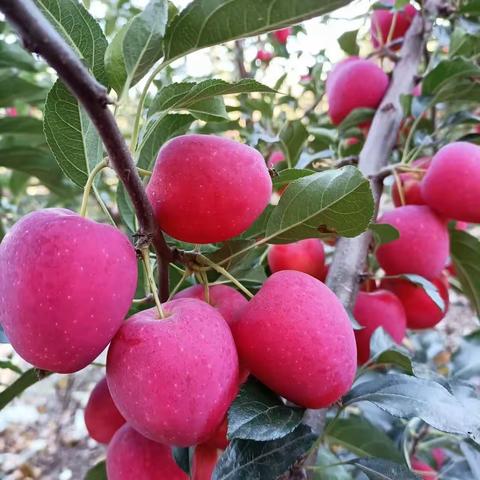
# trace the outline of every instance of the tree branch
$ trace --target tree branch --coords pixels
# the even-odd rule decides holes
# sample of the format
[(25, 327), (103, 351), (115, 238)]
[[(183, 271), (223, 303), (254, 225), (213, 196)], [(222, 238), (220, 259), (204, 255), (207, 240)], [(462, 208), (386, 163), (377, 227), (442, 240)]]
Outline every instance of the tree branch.
[(134, 207), (139, 224), (138, 243), (143, 245), (152, 243), (157, 254), (160, 274), (160, 295), (163, 301), (168, 297), (168, 265), (171, 258), (171, 252), (156, 221), (142, 182), (137, 172), (131, 155), (112, 113), (108, 108), (109, 101), (106, 88), (95, 80), (71, 48), (47, 20), (32, 0), (1, 0), (0, 9), (19, 32), (26, 48), (41, 55), (56, 71), (59, 77), (83, 106), (97, 129), (108, 153), (109, 163), (125, 186)]
[[(375, 219), (377, 214), (383, 187), (383, 178), (377, 175), (386, 165), (396, 143), (399, 129), (403, 114), (399, 98), (404, 94), (410, 94), (415, 84), (418, 68), (421, 62), (425, 43), (432, 29), (432, 21), (438, 13), (440, 0), (428, 0), (423, 15), (417, 15), (407, 33), (395, 67), (389, 88), (375, 115), (364, 146), (359, 157), (359, 168), (365, 176), (369, 178), (375, 202)], [(333, 261), (327, 279), (327, 284), (341, 301), (345, 308), (352, 309), (359, 289), (360, 275), (365, 269), (367, 257), (372, 238), (368, 231), (355, 238), (340, 238), (336, 245)], [(325, 423), (325, 410), (307, 410), (304, 420), (317, 435), (323, 430)], [(290, 478), (298, 478), (300, 467), (292, 473)], [(316, 450), (306, 462), (315, 462)], [(303, 478), (307, 478), (305, 472)]]
[(244, 52), (243, 53), (244, 44), (243, 40), (235, 40), (235, 59), (237, 66), (238, 72), (240, 79), (250, 78), (250, 76), (245, 67)]

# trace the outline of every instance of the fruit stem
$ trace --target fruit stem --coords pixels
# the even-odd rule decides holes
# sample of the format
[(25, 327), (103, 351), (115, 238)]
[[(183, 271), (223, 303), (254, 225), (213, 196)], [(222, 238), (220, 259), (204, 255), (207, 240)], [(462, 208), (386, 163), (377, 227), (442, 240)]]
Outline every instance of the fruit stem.
[(393, 172), (394, 177), (399, 195), (400, 197), (400, 201), (402, 206), (405, 206), (406, 203), (405, 198), (404, 191), (401, 178), (396, 169), (394, 169)]
[(204, 295), (206, 303), (210, 304), (210, 297), (209, 284), (207, 274), (205, 271), (201, 271), (203, 272), (200, 272), (200, 276), (201, 276), (204, 289)]
[(177, 292), (182, 284), (191, 273), (188, 269), (184, 271), (183, 272), (180, 281), (176, 284), (174, 288), (171, 292), (169, 296), (168, 301), (170, 301)]
[(145, 268), (148, 280), (154, 299), (158, 312), (160, 319), (164, 319), (166, 318), (158, 295), (158, 291), (153, 274), (150, 261), (149, 252), (149, 248), (142, 248), (141, 251), (142, 258)]
[(148, 177), (152, 175), (152, 172), (148, 170), (137, 167), (137, 169), (138, 173), (142, 176), (148, 176)]
[(392, 39), (397, 22), (398, 14), (398, 12), (395, 12), (393, 17), (392, 22), (390, 26), (389, 32), (386, 41), (387, 46), (392, 40)]
[(202, 255), (198, 253), (198, 258), (207, 265), (230, 280), (230, 281), (246, 295), (250, 298), (252, 298), (255, 296), (251, 292), (226, 270), (209, 259), (209, 258)]
[(90, 174), (85, 185), (80, 212), (80, 216), (86, 217), (89, 196), (96, 176), (99, 172), (108, 166), (106, 158), (99, 163), (95, 167)]

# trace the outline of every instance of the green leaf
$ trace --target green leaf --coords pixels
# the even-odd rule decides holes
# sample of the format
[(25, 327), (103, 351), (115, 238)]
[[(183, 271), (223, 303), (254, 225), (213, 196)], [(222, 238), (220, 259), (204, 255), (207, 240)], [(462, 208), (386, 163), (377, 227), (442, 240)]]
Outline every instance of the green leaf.
[(349, 0), (327, 0), (320, 2), (316, 0), (254, 0), (194, 0), (176, 17), (168, 27), (165, 39), (165, 60), (169, 61), (183, 56), (193, 51), (239, 38), (253, 36), (297, 23), (334, 10), (347, 4)]
[(0, 118), (0, 135), (14, 135), (37, 136), (41, 137), (44, 141), (43, 122), (37, 118), (26, 116), (18, 116), (16, 117), (8, 117)]
[(45, 378), (51, 374), (51, 372), (41, 371), (33, 368), (26, 371), (16, 380), (4, 390), (0, 394), (0, 411), (9, 403), (18, 396), (25, 390), (32, 385)]
[(480, 76), (480, 68), (474, 63), (468, 60), (461, 58), (457, 58), (453, 60), (443, 60), (433, 69), (427, 74), (422, 82), (422, 94), (426, 96), (436, 94), (448, 84), (457, 81), (458, 78), (470, 77), (474, 76), (476, 77)]
[(0, 72), (0, 107), (9, 107), (19, 100), (28, 103), (33, 103), (41, 101), (44, 99), (47, 93), (47, 89), (37, 83), (33, 83), (18, 76), (18, 73), (8, 70)]
[(280, 140), (286, 153), (288, 168), (295, 166), (298, 160), (309, 135), (307, 129), (299, 120), (294, 120), (296, 121), (287, 122), (282, 128), (279, 134)]
[(179, 114), (170, 114), (147, 126), (147, 132), (142, 140), (139, 150), (139, 154), (137, 163), (138, 167), (148, 170), (152, 170), (159, 151), (160, 147), (170, 139), (176, 136), (185, 134), (188, 130), (194, 120), (194, 116)]
[(278, 189), (278, 188), (288, 184), (295, 180), (311, 175), (315, 173), (315, 171), (306, 169), (298, 169), (292, 168), (294, 169), (286, 169), (281, 171), (275, 176), (272, 179), (273, 186)]
[(479, 44), (479, 40), (478, 36), (469, 33), (461, 27), (456, 27), (452, 33), (450, 40), (449, 55), (451, 58), (459, 56), (469, 58), (478, 54), (480, 49)]
[(458, 12), (461, 14), (475, 16), (480, 16), (480, 0), (464, 0), (459, 7)]
[(463, 293), (469, 298), (478, 315), (480, 315), (480, 241), (475, 237), (467, 232), (454, 229), (450, 229), (450, 253), (457, 273), (457, 277), (461, 284)]
[(249, 229), (242, 234), (242, 237), (248, 239), (257, 239), (265, 235), (265, 231), (271, 214), (275, 208), (273, 205), (269, 204), (262, 213), (252, 225)]
[(17, 43), (13, 43), (9, 44), (4, 41), (0, 41), (0, 68), (12, 68), (32, 72), (36, 72), (36, 64), (34, 58), (28, 53)]
[(374, 332), (370, 340), (370, 345), (371, 357), (375, 362), (377, 364), (385, 364), (397, 366), (410, 375), (414, 374), (413, 370), (412, 359), (408, 351), (397, 345), (391, 336), (381, 327), (379, 327)]
[(387, 460), (375, 458), (362, 458), (360, 459), (355, 459), (348, 462), (349, 463), (356, 466), (360, 470), (367, 476), (369, 480), (418, 480), (418, 477), (404, 465)]
[(399, 374), (380, 375), (376, 379), (357, 384), (344, 398), (344, 406), (364, 401), (371, 402), (383, 410), (397, 417), (408, 419), (416, 417), (420, 418), (428, 424), (441, 431), (467, 436), (476, 442), (480, 441), (480, 402), (476, 400), (476, 412), (473, 404), (469, 404), (474, 400), (470, 398), (468, 407), (445, 388), (437, 382)]
[(473, 475), (472, 480), (480, 480), (480, 448), (476, 445), (472, 444), (469, 442), (460, 442), (460, 449), (464, 456)]
[(348, 166), (340, 169), (316, 173), (307, 177), (292, 182), (281, 197), (279, 203), (272, 211), (266, 227), (266, 235), (270, 243), (287, 243), (302, 239), (315, 237), (330, 236), (334, 233), (346, 237), (355, 237), (366, 230), (373, 216), (374, 204), (369, 182), (356, 167)]
[(264, 442), (236, 439), (231, 442), (219, 460), (211, 480), (244, 480), (248, 479), (275, 480), (284, 473), (303, 455), (312, 447), (316, 437), (307, 426), (301, 425), (290, 434), (280, 439)]
[(293, 431), (302, 421), (304, 410), (300, 408), (287, 407), (276, 394), (255, 379), (252, 378), (242, 386), (238, 395), (228, 412), (228, 438), (263, 441), (272, 440), (284, 437)]
[(338, 457), (332, 453), (327, 447), (321, 447), (318, 451), (316, 462), (316, 469), (312, 471), (312, 476), (314, 480), (352, 480), (352, 477), (349, 472), (346, 465), (342, 465)]
[(58, 32), (69, 44), (92, 71), (97, 80), (105, 84), (106, 80), (104, 65), (104, 59), (107, 46), (107, 41), (98, 23), (78, 1), (74, 0), (35, 0), (38, 6), (49, 21)]
[(81, 187), (85, 186), (91, 169), (102, 160), (103, 152), (102, 144), (97, 131), (87, 114), (67, 88), (62, 82), (57, 81), (48, 95), (45, 106), (44, 121), (44, 128), (47, 141), (62, 171), (75, 183)]
[(110, 85), (121, 95), (123, 89), (127, 90), (139, 81), (161, 57), (163, 53), (162, 46), (168, 18), (168, 0), (150, 0), (143, 11), (130, 20), (127, 24), (120, 29), (106, 50), (105, 61), (106, 70)]
[(407, 280), (422, 288), (425, 292), (438, 307), (442, 312), (445, 312), (446, 306), (444, 301), (439, 292), (438, 288), (431, 282), (425, 278), (415, 274), (403, 274), (398, 276)]
[(219, 97), (212, 98), (200, 101), (188, 108), (188, 111), (197, 119), (202, 120), (206, 122), (221, 122), (229, 119), (228, 113), (227, 113), (223, 98)]
[(357, 30), (349, 31), (343, 33), (337, 40), (339, 44), (343, 51), (350, 55), (355, 56), (359, 54), (359, 47), (357, 43), (358, 28)]
[(460, 342), (460, 344), (457, 350), (454, 354), (452, 360), (453, 363), (452, 374), (455, 378), (465, 379), (469, 379), (480, 374), (480, 330), (478, 330), (464, 337)]
[(106, 464), (105, 461), (102, 461), (98, 463), (88, 471), (86, 475), (84, 480), (107, 480)]
[(122, 182), (119, 182), (117, 187), (116, 196), (116, 201), (120, 216), (124, 224), (128, 229), (132, 233), (136, 232), (136, 221), (135, 223), (136, 216), (134, 208)]
[(398, 462), (402, 462), (403, 456), (394, 443), (383, 431), (379, 429), (363, 418), (358, 416), (350, 416), (349, 418), (343, 419), (338, 419), (326, 427), (326, 438), (329, 443), (333, 445), (339, 445), (345, 448), (354, 454), (361, 457), (378, 457)]
[(23, 373), (21, 369), (9, 360), (0, 359), (0, 369), (7, 369), (12, 371), (21, 375)]
[(340, 124), (338, 127), (339, 133), (342, 134), (348, 130), (371, 120), (372, 120), (375, 113), (375, 109), (363, 108), (357, 108), (350, 113)]
[(172, 452), (174, 459), (177, 464), (186, 474), (190, 475), (192, 461), (193, 459), (193, 447), (173, 447)]
[(398, 230), (394, 227), (388, 224), (375, 224), (370, 224), (369, 228), (372, 232), (375, 240), (376, 245), (378, 246), (394, 241), (400, 237)]
[[(222, 266), (227, 270), (239, 263), (243, 261), (245, 257), (251, 253), (250, 247), (254, 244), (254, 240), (234, 239), (229, 241), (224, 242), (220, 248), (207, 256), (212, 261), (218, 264), (222, 263)], [(223, 263), (226, 259), (228, 259), (226, 263)]]

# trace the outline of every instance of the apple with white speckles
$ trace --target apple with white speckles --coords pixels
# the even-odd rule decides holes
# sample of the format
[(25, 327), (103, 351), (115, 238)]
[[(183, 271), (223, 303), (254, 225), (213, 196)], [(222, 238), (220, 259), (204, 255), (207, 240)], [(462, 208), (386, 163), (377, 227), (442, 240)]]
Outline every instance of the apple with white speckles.
[(273, 274), (263, 285), (260, 290), (242, 311), (239, 320), (232, 327), (241, 362), (261, 381), (274, 391), (294, 403), (309, 408), (323, 408), (332, 404), (348, 391), (352, 384), (356, 372), (357, 356), (354, 332), (347, 313), (339, 300), (327, 286), (308, 274), (291, 270), (285, 270)]
[(178, 299), (163, 304), (166, 319), (160, 319), (155, 308), (137, 313), (124, 324), (111, 343), (107, 359), (107, 379), (109, 388), (116, 405), (129, 424), (146, 437), (165, 444), (179, 446), (189, 446), (201, 443), (209, 438), (223, 421), (226, 412), (238, 391), (238, 357), (230, 329), (225, 320), (215, 308), (197, 299)]
[(137, 262), (135, 252), (127, 237), (117, 229), (91, 221), (65, 209), (45, 209), (31, 213), (20, 220), (5, 237), (0, 247), (0, 321), (12, 346), (19, 355), (37, 368), (60, 373), (71, 373), (82, 369), (92, 362), (108, 344), (119, 328), (132, 302), (137, 282)]

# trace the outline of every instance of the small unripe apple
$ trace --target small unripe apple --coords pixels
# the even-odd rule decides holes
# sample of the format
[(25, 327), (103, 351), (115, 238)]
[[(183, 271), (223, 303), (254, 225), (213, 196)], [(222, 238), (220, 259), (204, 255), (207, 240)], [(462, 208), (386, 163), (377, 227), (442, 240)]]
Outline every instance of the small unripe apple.
[(147, 189), (147, 193), (152, 204), (157, 220), (164, 231), (176, 239), (187, 242), (205, 244), (225, 241), (243, 232), (257, 219), (269, 202), (272, 190), (272, 183), (265, 160), (259, 152), (249, 146), (224, 138), (212, 135), (184, 135), (172, 139), (161, 148)]
[(407, 327), (413, 329), (421, 329), (432, 328), (444, 318), (449, 305), (448, 282), (445, 276), (441, 276), (430, 280), (437, 288), (441, 297), (445, 303), (445, 311), (443, 312), (425, 291), (422, 287), (405, 279), (386, 279), (382, 282), (382, 286), (393, 292), (400, 300), (404, 306), (407, 318)]
[(289, 36), (291, 35), (293, 31), (292, 27), (288, 27), (286, 28), (280, 29), (273, 32), (274, 35), (277, 40), (280, 44), (286, 44)]
[(267, 51), (262, 49), (259, 49), (257, 52), (256, 58), (260, 61), (265, 63), (269, 63), (273, 58), (273, 53)]
[(94, 222), (65, 209), (54, 208), (35, 211), (22, 218), (5, 237), (0, 246), (0, 321), (12, 346), (19, 355), (37, 368), (60, 373), (71, 373), (82, 369), (92, 362), (108, 344), (121, 325), (133, 299), (137, 280), (137, 262), (134, 249), (125, 235), (111, 226)]
[[(417, 11), (413, 5), (409, 4), (396, 12), (390, 9), (375, 9), (372, 15), (371, 22), (371, 33), (372, 43), (375, 49), (386, 44), (393, 25), (393, 31), (390, 37), (390, 41), (396, 40), (404, 37), (417, 13)], [(383, 0), (382, 3), (388, 5), (394, 6), (394, 0)], [(398, 50), (402, 44), (392, 46), (392, 50)]]
[(106, 462), (108, 480), (189, 480), (189, 476), (178, 466), (173, 458), (170, 447), (153, 441), (146, 438), (136, 431), (130, 425), (126, 424), (116, 432), (111, 441), (108, 448)]
[(341, 62), (334, 68), (330, 74), (326, 84), (326, 90), (329, 106), (329, 115), (331, 120), (334, 125), (338, 125), (354, 110), (360, 108), (367, 108), (376, 109), (381, 102), (387, 90), (389, 83), (389, 79), (385, 72), (371, 61), (354, 57)]
[(254, 376), (274, 391), (294, 403), (309, 408), (322, 408), (331, 405), (350, 389), (356, 370), (356, 348), (353, 330), (348, 316), (340, 301), (327, 286), (313, 277), (304, 273), (290, 270), (275, 273), (267, 279), (259, 291), (243, 310), (239, 321), (234, 324), (233, 331), (240, 358)]
[(400, 345), (406, 333), (406, 314), (401, 302), (394, 294), (386, 290), (377, 290), (371, 293), (363, 292), (359, 292), (356, 301), (353, 313), (355, 318), (364, 329), (354, 331), (357, 343), (358, 363), (361, 364), (367, 362), (370, 356), (370, 341), (373, 334), (377, 328), (381, 327)]
[(107, 356), (107, 380), (112, 397), (119, 410), (131, 426), (148, 438), (168, 445), (189, 446), (201, 443), (211, 437), (222, 421), (238, 390), (238, 358), (230, 328), (218, 311), (203, 301), (195, 299), (179, 299), (162, 304), (166, 319), (160, 319), (155, 308), (137, 313), (124, 324), (112, 341)]
[(192, 465), (192, 480), (211, 480), (213, 472), (215, 468), (218, 458), (218, 452), (216, 448), (203, 444), (196, 446), (194, 453)]
[(422, 480), (438, 480), (437, 472), (430, 466), (422, 461), (415, 458), (411, 460), (411, 463), (412, 469), (419, 472), (424, 472), (425, 474), (421, 476)]
[(422, 195), (429, 206), (445, 217), (461, 221), (476, 223), (480, 223), (480, 146), (465, 142), (454, 142), (440, 149), (433, 158), (431, 165), (422, 182)]
[[(403, 194), (404, 205), (426, 205), (421, 193), (421, 182), (426, 173), (426, 172), (430, 165), (431, 161), (431, 157), (423, 157), (412, 162), (412, 167), (421, 170), (426, 170), (423, 172), (406, 172), (399, 175), (401, 185)], [(392, 187), (392, 198), (393, 202), (396, 207), (402, 206), (402, 201), (397, 182), (395, 181)]]
[(390, 275), (409, 273), (417, 274), (429, 278), (434, 278), (440, 275), (447, 261), (449, 253), (449, 236), (445, 220), (436, 215), (428, 206), (408, 205), (384, 213), (379, 219), (378, 223), (391, 225), (398, 230), (400, 237), (393, 241), (379, 246), (376, 253), (380, 266)]
[(272, 245), (269, 250), (267, 258), (269, 267), (272, 273), (284, 270), (294, 270), (306, 273), (323, 281), (326, 276), (325, 254), (323, 244), (320, 239), (307, 239), (289, 244)]
[(125, 420), (118, 410), (111, 397), (105, 376), (95, 387), (91, 393), (85, 409), (84, 416), (85, 423), (90, 436), (98, 442), (108, 444), (114, 434), (125, 422)]

